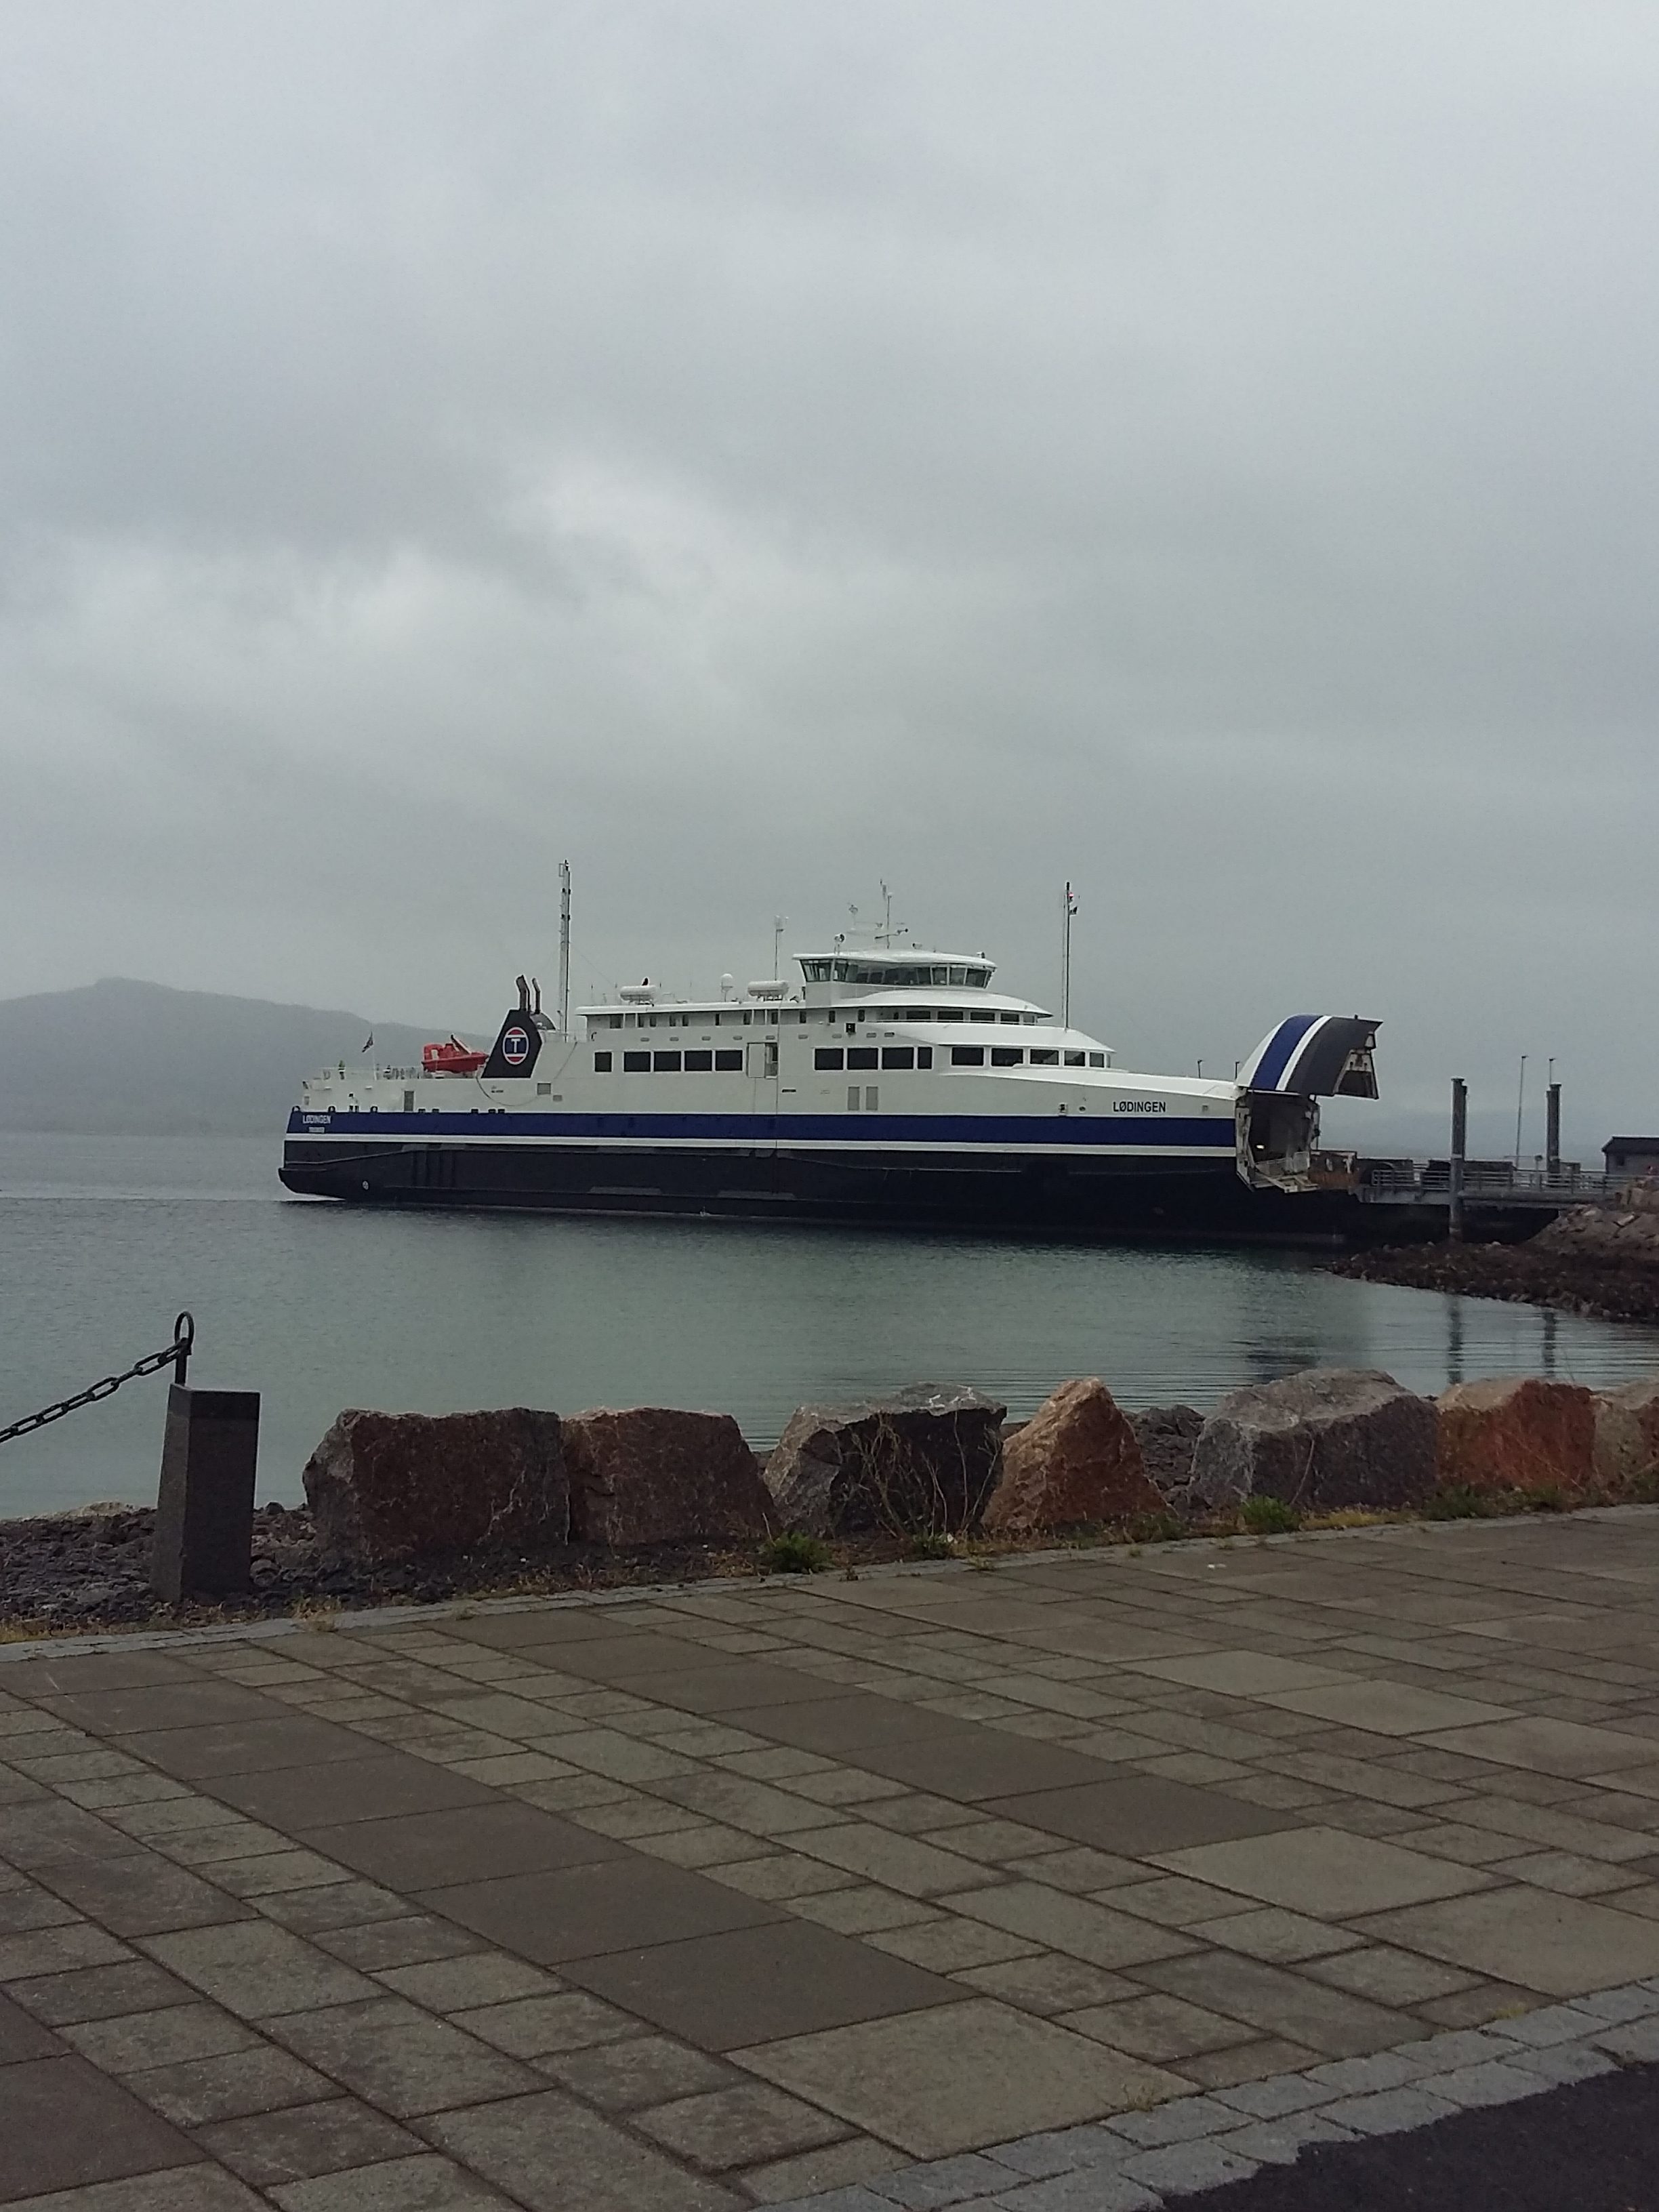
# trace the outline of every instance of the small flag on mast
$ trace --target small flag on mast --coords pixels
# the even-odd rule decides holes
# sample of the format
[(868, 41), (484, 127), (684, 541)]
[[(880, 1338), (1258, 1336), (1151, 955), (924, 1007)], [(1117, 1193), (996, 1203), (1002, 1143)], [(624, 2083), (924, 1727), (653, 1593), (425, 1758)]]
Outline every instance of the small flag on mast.
[(374, 1039), (372, 1030), (369, 1036), (361, 1048), (363, 1053), (367, 1053), (374, 1048)]

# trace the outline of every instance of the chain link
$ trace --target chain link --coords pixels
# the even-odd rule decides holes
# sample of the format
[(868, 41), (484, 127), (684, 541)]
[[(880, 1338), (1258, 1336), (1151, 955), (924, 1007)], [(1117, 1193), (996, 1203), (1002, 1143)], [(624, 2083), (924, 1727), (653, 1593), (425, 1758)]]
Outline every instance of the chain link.
[(184, 1385), (195, 1337), (194, 1317), (185, 1310), (175, 1318), (173, 1340), (166, 1349), (146, 1356), (125, 1372), (105, 1376), (85, 1389), (0, 1430), (0, 1444), (33, 1432), (75, 1411), (111, 1396), (125, 1382), (156, 1372), (170, 1363), (173, 1364), (175, 1382)]

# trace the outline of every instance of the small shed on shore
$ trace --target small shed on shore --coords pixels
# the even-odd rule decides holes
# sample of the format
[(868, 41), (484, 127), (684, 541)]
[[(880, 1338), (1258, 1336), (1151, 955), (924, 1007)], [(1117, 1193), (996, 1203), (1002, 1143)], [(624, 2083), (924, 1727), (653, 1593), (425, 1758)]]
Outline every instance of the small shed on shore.
[(1659, 1174), (1659, 1136), (1616, 1136), (1609, 1139), (1602, 1148), (1607, 1176), (1631, 1181), (1649, 1173)]

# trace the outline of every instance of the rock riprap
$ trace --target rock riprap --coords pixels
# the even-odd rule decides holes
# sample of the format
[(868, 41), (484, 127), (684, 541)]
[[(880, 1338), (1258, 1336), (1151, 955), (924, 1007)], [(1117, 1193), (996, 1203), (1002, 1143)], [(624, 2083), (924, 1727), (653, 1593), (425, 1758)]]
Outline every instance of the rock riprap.
[(1557, 1491), (1576, 1495), (1589, 1486), (1594, 1478), (1596, 1418), (1595, 1395), (1583, 1386), (1530, 1377), (1490, 1377), (1453, 1385), (1437, 1401), (1439, 1418), (1438, 1474), (1443, 1486), (1486, 1490)]
[(1407, 1507), (1424, 1499), (1434, 1486), (1436, 1472), (1436, 1407), (1382, 1371), (1313, 1368), (1267, 1384), (1242, 1388), (1222, 1401), (1203, 1425), (1193, 1457), (1191, 1494), (1195, 1505), (1212, 1511), (1236, 1508), (1253, 1495), (1271, 1495), (1299, 1511)]
[(881, 1530), (899, 1534), (957, 1534), (975, 1528), (997, 1481), (1006, 1406), (969, 1387), (920, 1384), (848, 1405), (804, 1407), (792, 1417), (766, 1466), (765, 1477), (781, 1523), (788, 1528), (827, 1538)]
[(578, 1540), (623, 1548), (662, 1543), (763, 1538), (769, 1533), (773, 1505), (756, 1457), (731, 1416), (652, 1407), (592, 1410), (573, 1416), (563, 1424), (563, 1447), (570, 1487), (572, 1535)]
[(1019, 1535), (1086, 1524), (1115, 1522), (1164, 1510), (1163, 1497), (1147, 1478), (1135, 1430), (1098, 1377), (1066, 1382), (1004, 1443), (1000, 1478), (983, 1516), (987, 1532)]
[(1645, 1478), (1659, 1477), (1659, 1377), (1650, 1377), (1596, 1394), (1594, 1466), (1598, 1482), (1618, 1490)]
[(1179, 1403), (1133, 1410), (1125, 1414), (1140, 1447), (1144, 1469), (1166, 1504), (1179, 1512), (1186, 1510), (1188, 1502), (1196, 1443), (1204, 1426), (1204, 1415), (1193, 1407)]
[(501, 1546), (535, 1547), (566, 1541), (569, 1534), (569, 1498), (559, 1416), (553, 1412), (513, 1408), (435, 1416), (348, 1409), (334, 1421), (302, 1471), (322, 1557), (353, 1560), (395, 1560)]

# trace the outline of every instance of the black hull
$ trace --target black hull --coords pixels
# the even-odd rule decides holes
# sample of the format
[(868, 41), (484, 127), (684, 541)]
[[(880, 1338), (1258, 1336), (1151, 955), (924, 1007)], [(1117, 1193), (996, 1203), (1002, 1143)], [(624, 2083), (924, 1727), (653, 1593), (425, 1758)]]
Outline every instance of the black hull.
[(1057, 1237), (1337, 1245), (1359, 1241), (1364, 1208), (1346, 1193), (1251, 1191), (1239, 1179), (1231, 1158), (1187, 1162), (994, 1158), (919, 1161), (915, 1154), (717, 1150), (437, 1145), (362, 1141), (326, 1143), (290, 1136), (280, 1176), (290, 1192), (356, 1203), (423, 1208), (529, 1211), (619, 1216), (716, 1218)]

